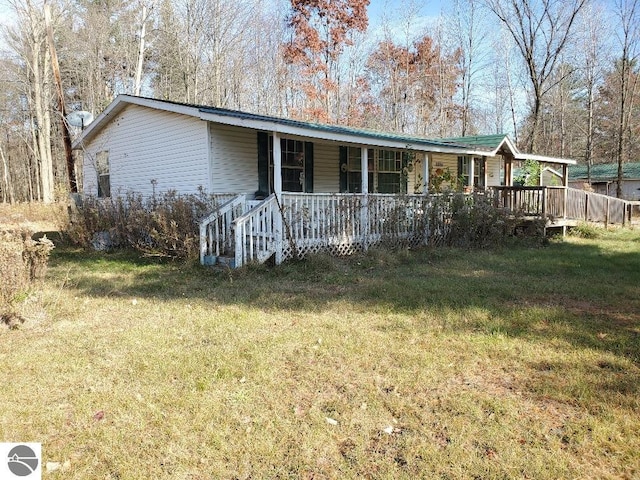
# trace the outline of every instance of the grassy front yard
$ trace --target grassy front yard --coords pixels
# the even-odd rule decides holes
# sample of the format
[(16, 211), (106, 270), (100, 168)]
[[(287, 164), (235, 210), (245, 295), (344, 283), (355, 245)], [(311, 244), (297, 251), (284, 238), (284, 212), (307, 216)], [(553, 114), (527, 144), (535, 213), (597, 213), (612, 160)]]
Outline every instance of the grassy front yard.
[(80, 479), (343, 478), (640, 478), (640, 230), (608, 232), (594, 241), (571, 238), (537, 249), (519, 248), (497, 252), (441, 249), (390, 255), (378, 252), (345, 260), (321, 258), (271, 269), (260, 267), (238, 272), (219, 272), (176, 264), (159, 264), (122, 253), (103, 255), (56, 248), (46, 283), (27, 300), (43, 310), (19, 330), (0, 329), (0, 364), (4, 372), (0, 386), (0, 440), (42, 442), (44, 459), (52, 467), (43, 478)]

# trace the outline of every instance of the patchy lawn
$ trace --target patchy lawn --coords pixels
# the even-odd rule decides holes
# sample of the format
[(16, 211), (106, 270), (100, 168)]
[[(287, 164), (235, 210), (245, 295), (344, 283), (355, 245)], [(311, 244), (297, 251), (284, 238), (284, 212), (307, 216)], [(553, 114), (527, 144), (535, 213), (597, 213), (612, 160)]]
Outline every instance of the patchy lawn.
[(26, 300), (44, 309), (19, 330), (0, 329), (0, 363), (4, 371), (1, 387), (0, 437), (3, 441), (42, 442), (44, 462), (50, 464), (44, 478), (78, 479), (343, 478), (638, 478), (640, 474), (640, 230), (609, 232), (590, 240), (570, 238), (536, 250), (522, 247), (497, 252), (442, 249), (391, 255), (379, 252), (343, 260), (320, 257), (276, 268), (256, 267), (239, 272), (213, 271), (190, 265), (153, 263), (125, 253), (101, 255), (60, 247), (54, 251), (47, 281)]

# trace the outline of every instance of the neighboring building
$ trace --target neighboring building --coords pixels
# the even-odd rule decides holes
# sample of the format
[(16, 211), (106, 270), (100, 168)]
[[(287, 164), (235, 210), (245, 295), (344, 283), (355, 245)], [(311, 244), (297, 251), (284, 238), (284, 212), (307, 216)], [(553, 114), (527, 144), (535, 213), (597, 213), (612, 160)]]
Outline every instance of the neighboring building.
[[(604, 164), (594, 164), (591, 168), (591, 184), (589, 188), (587, 173), (587, 165), (577, 165), (572, 168), (569, 175), (569, 186), (581, 189), (589, 189), (597, 193), (612, 196), (616, 196), (618, 180), (618, 163), (608, 163)], [(623, 163), (622, 199), (635, 201), (640, 200), (640, 162)]]

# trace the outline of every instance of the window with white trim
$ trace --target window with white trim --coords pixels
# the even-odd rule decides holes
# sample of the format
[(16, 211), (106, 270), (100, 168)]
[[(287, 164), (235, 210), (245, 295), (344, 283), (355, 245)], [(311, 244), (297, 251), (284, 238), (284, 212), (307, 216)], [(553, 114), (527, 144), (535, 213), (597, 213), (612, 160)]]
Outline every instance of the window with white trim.
[[(280, 139), (281, 149), (281, 163), (282, 185), (282, 191), (291, 192), (303, 192), (305, 184), (305, 145), (303, 141), (284, 138)], [(273, 161), (273, 137), (269, 136), (269, 171), (270, 191), (273, 191), (274, 168)]]
[[(370, 193), (406, 193), (407, 189), (407, 180), (405, 172), (403, 170), (403, 152), (394, 150), (372, 149), (368, 149), (368, 189)], [(361, 157), (361, 148), (355, 147), (349, 147), (347, 157), (347, 188), (349, 193), (360, 193), (362, 180)]]
[(110, 197), (110, 174), (109, 155), (109, 151), (101, 151), (96, 154), (96, 166), (98, 189), (98, 198), (105, 198)]

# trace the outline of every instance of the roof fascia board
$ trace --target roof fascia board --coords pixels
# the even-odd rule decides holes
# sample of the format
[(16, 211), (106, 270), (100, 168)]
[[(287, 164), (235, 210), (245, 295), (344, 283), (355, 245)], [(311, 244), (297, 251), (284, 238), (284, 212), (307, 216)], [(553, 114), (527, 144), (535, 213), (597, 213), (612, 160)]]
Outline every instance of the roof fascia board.
[(576, 165), (578, 161), (571, 159), (566, 159), (562, 158), (537, 155), (523, 153), (519, 153), (513, 157), (517, 160), (532, 160), (545, 163), (552, 163), (570, 165)]

